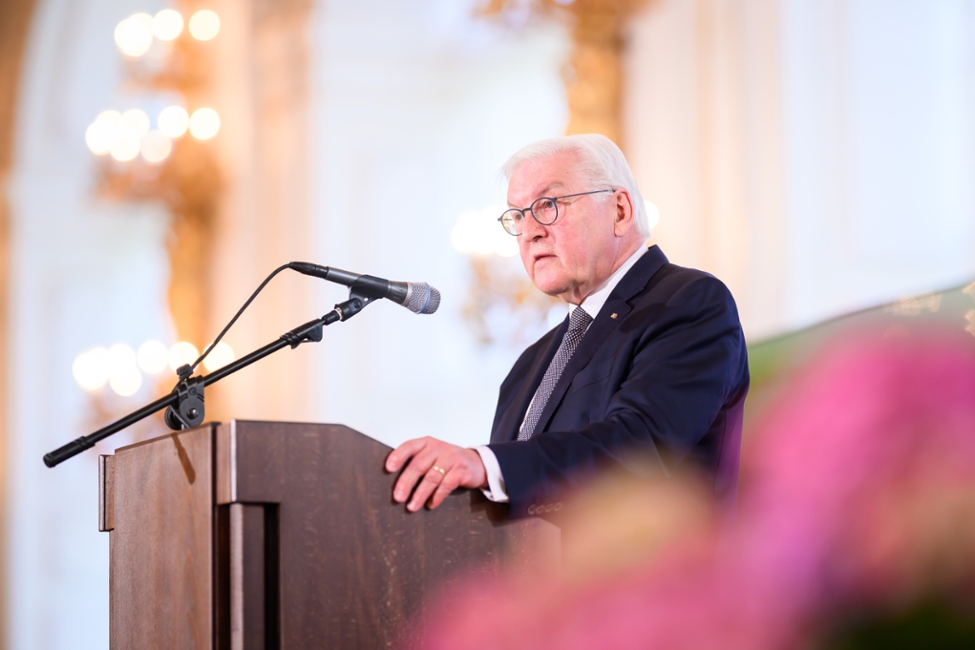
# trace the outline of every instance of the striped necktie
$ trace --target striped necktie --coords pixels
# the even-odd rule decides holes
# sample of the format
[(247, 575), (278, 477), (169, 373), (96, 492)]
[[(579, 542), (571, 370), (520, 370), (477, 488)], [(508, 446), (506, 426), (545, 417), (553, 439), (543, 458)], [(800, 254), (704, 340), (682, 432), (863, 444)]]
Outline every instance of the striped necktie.
[(563, 371), (582, 339), (587, 329), (593, 320), (584, 309), (577, 307), (572, 312), (569, 318), (569, 327), (555, 355), (547, 369), (536, 392), (518, 436), (518, 440), (528, 440), (533, 434), (542, 413)]

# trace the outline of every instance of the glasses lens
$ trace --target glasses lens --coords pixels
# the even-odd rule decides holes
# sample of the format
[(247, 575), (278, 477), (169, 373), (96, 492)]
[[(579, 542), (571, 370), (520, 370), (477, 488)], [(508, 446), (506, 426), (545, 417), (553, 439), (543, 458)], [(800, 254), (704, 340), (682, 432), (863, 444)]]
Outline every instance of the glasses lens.
[(500, 220), (503, 227), (509, 234), (517, 236), (521, 233), (522, 226), (522, 222), (524, 215), (520, 210), (514, 209), (510, 209), (503, 213)]
[(558, 215), (556, 201), (550, 198), (542, 197), (535, 201), (531, 206), (531, 210), (536, 220), (543, 225), (549, 225), (555, 222)]

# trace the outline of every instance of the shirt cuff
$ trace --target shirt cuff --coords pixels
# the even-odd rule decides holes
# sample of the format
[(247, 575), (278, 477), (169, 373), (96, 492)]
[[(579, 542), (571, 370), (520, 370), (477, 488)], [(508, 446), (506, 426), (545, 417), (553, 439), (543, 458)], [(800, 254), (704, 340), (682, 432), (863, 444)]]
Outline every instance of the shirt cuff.
[(474, 449), (479, 455), (486, 471), (488, 485), (488, 489), (482, 489), (484, 496), (488, 499), (495, 502), (506, 503), (510, 501), (505, 489), (505, 484), (498, 461), (493, 451), (487, 446), (479, 446)]

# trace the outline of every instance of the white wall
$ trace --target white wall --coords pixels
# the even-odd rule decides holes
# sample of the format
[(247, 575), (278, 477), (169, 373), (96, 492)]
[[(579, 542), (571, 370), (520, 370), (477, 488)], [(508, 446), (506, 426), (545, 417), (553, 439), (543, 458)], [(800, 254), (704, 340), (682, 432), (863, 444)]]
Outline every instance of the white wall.
[(626, 149), (645, 194), (662, 208), (661, 224), (654, 234), (673, 261), (711, 271), (727, 282), (738, 300), (746, 332), (752, 340), (807, 325), (848, 311), (964, 282), (975, 276), (975, 69), (975, 3), (971, 0), (830, 0), (660, 0), (651, 4), (632, 22), (626, 76)]
[(783, 93), (786, 128), (787, 213), (793, 234), (789, 245), (793, 283), (789, 311), (792, 321), (798, 324), (904, 296), (956, 285), (975, 277), (975, 31), (975, 2), (964, 0), (931, 2), (923, 0), (891, 2), (864, 0), (843, 3), (790, 0), (783, 3)]

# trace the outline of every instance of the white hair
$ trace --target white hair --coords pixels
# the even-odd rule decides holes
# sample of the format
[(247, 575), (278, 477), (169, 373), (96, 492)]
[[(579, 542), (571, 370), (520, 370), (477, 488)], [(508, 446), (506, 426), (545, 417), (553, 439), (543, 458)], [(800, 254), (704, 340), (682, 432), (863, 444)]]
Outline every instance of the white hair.
[(509, 158), (501, 169), (507, 181), (523, 163), (551, 157), (566, 152), (575, 154), (579, 161), (574, 171), (594, 189), (612, 188), (617, 189), (622, 188), (627, 190), (631, 197), (636, 231), (645, 238), (650, 234), (647, 212), (643, 199), (631, 170), (620, 148), (608, 138), (598, 134), (583, 134), (556, 137), (536, 142), (524, 147)]

